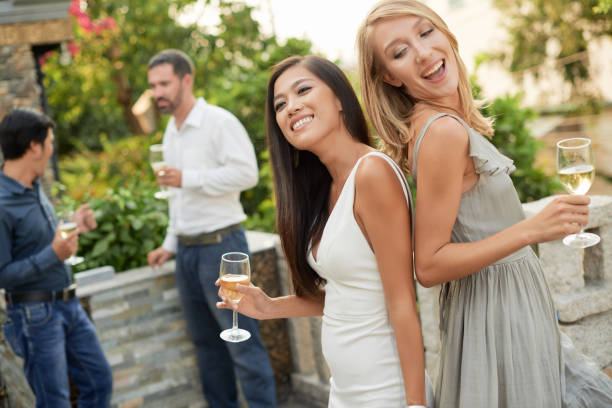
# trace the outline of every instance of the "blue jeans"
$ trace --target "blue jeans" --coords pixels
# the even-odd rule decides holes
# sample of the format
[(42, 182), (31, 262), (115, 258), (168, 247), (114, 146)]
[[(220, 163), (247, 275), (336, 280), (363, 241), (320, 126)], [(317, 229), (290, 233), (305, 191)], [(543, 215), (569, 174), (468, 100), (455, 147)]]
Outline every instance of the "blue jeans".
[(36, 398), (36, 407), (71, 408), (68, 374), (79, 392), (78, 401), (79, 408), (85, 407), (106, 408), (110, 405), (112, 390), (112, 373), (99, 342), (93, 325), (76, 298), (69, 301), (41, 302), (25, 302), (7, 306), (7, 319), (3, 326), (4, 333), (15, 354), (23, 358), (25, 375)]
[(217, 309), (215, 305), (218, 300), (218, 287), (213, 284), (219, 277), (220, 260), (223, 253), (235, 251), (249, 253), (244, 230), (240, 228), (223, 236), (222, 243), (202, 246), (186, 246), (179, 244), (176, 256), (176, 279), (189, 333), (196, 350), (203, 392), (211, 408), (237, 408), (236, 373), (239, 379), (242, 390), (250, 408), (272, 408), (276, 407), (274, 378), (267, 353), (259, 335), (258, 324), (255, 320), (239, 314), (238, 326), (251, 332), (251, 339), (240, 343), (227, 343), (219, 337), (221, 330), (232, 327), (232, 311)]

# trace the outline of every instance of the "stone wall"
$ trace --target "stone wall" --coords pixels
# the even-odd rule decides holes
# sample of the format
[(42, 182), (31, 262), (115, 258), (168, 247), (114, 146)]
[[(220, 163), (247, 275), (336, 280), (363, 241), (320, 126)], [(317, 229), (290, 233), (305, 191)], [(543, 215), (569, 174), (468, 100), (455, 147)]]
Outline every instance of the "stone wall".
[(40, 97), (41, 91), (37, 81), (36, 68), (34, 58), (29, 44), (15, 44), (13, 45), (0, 46), (0, 118), (10, 111), (11, 108), (18, 106), (34, 108), (40, 108)]
[[(595, 195), (591, 197), (589, 223), (586, 229), (599, 235), (602, 239), (599, 244), (583, 250), (569, 248), (560, 241), (538, 244), (538, 251), (558, 315), (561, 328), (569, 336), (580, 351), (594, 360), (612, 378), (612, 200), (612, 196), (599, 196)], [(553, 197), (549, 197), (523, 206), (528, 217), (534, 215), (542, 209)]]
[[(0, 121), (13, 107), (24, 107), (41, 110), (41, 90), (37, 80), (36, 65), (30, 44), (18, 43), (19, 44), (6, 45), (0, 46)], [(51, 185), (54, 180), (54, 176), (50, 159), (43, 181), (43, 186), (47, 194), (49, 195)], [(3, 161), (2, 154), (0, 150), (0, 165)]]

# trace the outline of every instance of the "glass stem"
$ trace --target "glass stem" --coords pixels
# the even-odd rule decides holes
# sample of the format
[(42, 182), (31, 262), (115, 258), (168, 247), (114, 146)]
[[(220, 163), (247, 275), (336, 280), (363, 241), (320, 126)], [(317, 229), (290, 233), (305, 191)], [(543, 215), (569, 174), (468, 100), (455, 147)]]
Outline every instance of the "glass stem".
[(238, 324), (237, 320), (238, 320), (237, 316), (237, 312), (235, 311), (233, 311), (233, 324), (232, 328), (235, 330), (239, 329), (238, 328)]

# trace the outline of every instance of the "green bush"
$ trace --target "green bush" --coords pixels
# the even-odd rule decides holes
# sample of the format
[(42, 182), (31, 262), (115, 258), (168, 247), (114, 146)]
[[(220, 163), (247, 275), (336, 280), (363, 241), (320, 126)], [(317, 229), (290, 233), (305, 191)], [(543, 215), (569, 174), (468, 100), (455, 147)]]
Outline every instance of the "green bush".
[(536, 113), (529, 109), (520, 107), (522, 99), (520, 95), (495, 98), (491, 104), (483, 108), (484, 115), (495, 119), (495, 132), (492, 139), (493, 144), (505, 155), (512, 159), (516, 168), (511, 177), (516, 188), (521, 202), (528, 202), (548, 196), (559, 190), (560, 186), (554, 177), (545, 173), (543, 169), (535, 166), (537, 152), (543, 147), (544, 143), (535, 139), (531, 134), (527, 126), (528, 122), (536, 117)]
[[(510, 175), (522, 203), (537, 200), (553, 194), (562, 188), (554, 175), (548, 175), (541, 167), (534, 167), (538, 151), (544, 146), (543, 142), (537, 140), (532, 136), (527, 124), (538, 116), (532, 109), (522, 107), (522, 94), (516, 94), (496, 98), (482, 107), (481, 111), (485, 117), (491, 117), (495, 120), (494, 129), (494, 134), (491, 141), (501, 153), (513, 160), (516, 170)], [(476, 75), (471, 75), (470, 81), (474, 98), (481, 99), (482, 90), (477, 81)], [(476, 68), (489, 57), (480, 54), (476, 59)]]
[(148, 159), (148, 145), (159, 142), (160, 134), (151, 136), (135, 136), (112, 142), (101, 139), (102, 151), (92, 151), (80, 145), (78, 152), (61, 158), (59, 164), (62, 184), (55, 188), (56, 209), (60, 210), (67, 206), (74, 208), (83, 203), (89, 203), (95, 213), (99, 228), (82, 235), (79, 240), (79, 255), (85, 257), (85, 262), (74, 267), (74, 272), (110, 264), (118, 272), (145, 265), (147, 252), (159, 246), (164, 238), (168, 220), (166, 200), (156, 200), (152, 194), (160, 188), (156, 184)]
[[(84, 262), (72, 268), (76, 272), (110, 264), (119, 272), (146, 265), (146, 256), (148, 252), (158, 247), (164, 239), (168, 220), (166, 200), (154, 199), (153, 194), (159, 188), (147, 182), (136, 180), (130, 185), (123, 187), (119, 187), (115, 190), (109, 189), (102, 197), (98, 197), (87, 200), (94, 212), (99, 227), (79, 236), (79, 255), (85, 258)], [(62, 205), (79, 205), (69, 198), (63, 198)]]

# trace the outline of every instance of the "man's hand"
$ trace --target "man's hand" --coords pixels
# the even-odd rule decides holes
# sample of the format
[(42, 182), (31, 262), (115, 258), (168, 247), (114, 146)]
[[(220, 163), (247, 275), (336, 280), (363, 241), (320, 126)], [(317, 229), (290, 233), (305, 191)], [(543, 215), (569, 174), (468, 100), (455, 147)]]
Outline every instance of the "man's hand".
[(157, 178), (158, 182), (161, 186), (176, 187), (180, 188), (182, 185), (182, 173), (179, 169), (171, 167), (166, 167), (161, 170), (157, 172)]
[(156, 249), (151, 251), (147, 255), (147, 261), (151, 268), (158, 266), (160, 266), (173, 256), (173, 253), (167, 250), (162, 247)]
[(84, 233), (96, 228), (97, 227), (97, 223), (95, 219), (93, 210), (90, 209), (89, 204), (84, 204), (79, 206), (75, 213), (75, 217), (77, 224), (77, 229), (79, 233)]
[(56, 227), (56, 233), (51, 245), (58, 258), (63, 261), (69, 257), (77, 252), (78, 248), (78, 229), (73, 231), (66, 236), (66, 238), (62, 237), (60, 229)]

